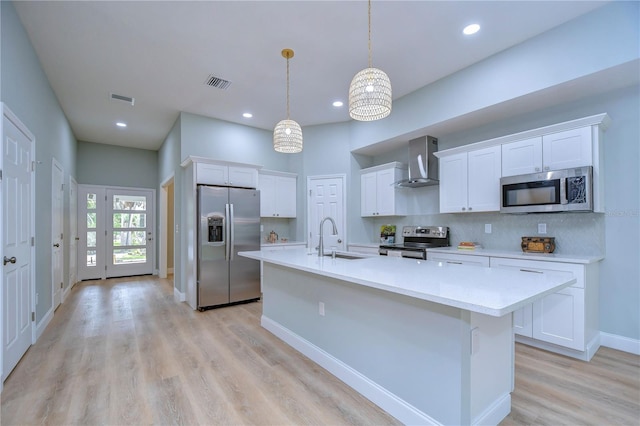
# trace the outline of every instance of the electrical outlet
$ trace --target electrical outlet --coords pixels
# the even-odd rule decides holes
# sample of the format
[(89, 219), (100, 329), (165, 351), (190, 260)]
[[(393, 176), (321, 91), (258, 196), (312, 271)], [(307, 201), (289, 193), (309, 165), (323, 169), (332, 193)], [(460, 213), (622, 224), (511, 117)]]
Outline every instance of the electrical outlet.
[(325, 306), (324, 302), (319, 302), (319, 315), (321, 316), (325, 316)]
[(490, 224), (485, 224), (485, 233), (490, 234), (492, 233), (492, 225)]
[(539, 223), (538, 226), (538, 233), (541, 234), (546, 234), (547, 232), (547, 227), (546, 223)]

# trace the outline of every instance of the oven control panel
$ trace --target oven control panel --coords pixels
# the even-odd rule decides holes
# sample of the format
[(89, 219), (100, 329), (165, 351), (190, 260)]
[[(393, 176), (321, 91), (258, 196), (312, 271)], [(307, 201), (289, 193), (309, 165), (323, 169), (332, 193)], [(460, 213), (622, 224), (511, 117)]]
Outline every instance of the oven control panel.
[(441, 238), (447, 238), (448, 234), (448, 227), (434, 226), (404, 226), (402, 233), (403, 237), (418, 237)]

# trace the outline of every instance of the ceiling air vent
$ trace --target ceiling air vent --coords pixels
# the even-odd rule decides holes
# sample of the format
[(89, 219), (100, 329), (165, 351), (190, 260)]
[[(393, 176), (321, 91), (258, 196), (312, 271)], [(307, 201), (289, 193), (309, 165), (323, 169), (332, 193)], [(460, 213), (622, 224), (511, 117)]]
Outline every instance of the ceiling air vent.
[(210, 75), (205, 83), (206, 85), (223, 90), (226, 90), (231, 84), (231, 82), (227, 80), (222, 79), (213, 75)]
[(129, 103), (132, 107), (134, 104), (135, 100), (134, 98), (116, 94), (115, 93), (111, 93), (110, 96), (111, 100), (121, 101), (124, 102)]

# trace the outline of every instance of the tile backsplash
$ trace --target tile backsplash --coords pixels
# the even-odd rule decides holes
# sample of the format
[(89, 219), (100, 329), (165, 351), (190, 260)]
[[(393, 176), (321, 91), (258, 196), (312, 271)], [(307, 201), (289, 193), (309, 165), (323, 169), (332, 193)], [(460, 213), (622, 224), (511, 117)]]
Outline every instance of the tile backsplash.
[[(594, 213), (562, 213), (528, 214), (471, 213), (469, 214), (439, 214), (398, 217), (376, 218), (374, 223), (371, 242), (377, 243), (378, 237), (375, 233), (384, 224), (396, 224), (400, 235), (402, 226), (409, 225), (423, 225), (446, 226), (450, 227), (450, 242), (453, 247), (461, 241), (472, 241), (481, 243), (484, 248), (496, 250), (511, 250), (520, 251), (521, 236), (537, 236), (554, 237), (556, 245), (555, 253), (570, 255), (605, 255), (605, 249), (604, 214)], [(538, 224), (546, 224), (546, 234), (538, 233)], [(485, 233), (485, 224), (491, 224), (491, 233)]]

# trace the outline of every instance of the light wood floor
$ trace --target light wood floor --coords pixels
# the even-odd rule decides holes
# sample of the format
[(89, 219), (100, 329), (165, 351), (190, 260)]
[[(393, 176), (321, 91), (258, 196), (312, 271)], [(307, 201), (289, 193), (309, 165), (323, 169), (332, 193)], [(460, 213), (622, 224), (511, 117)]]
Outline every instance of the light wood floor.
[[(334, 377), (260, 327), (261, 303), (254, 303), (204, 312), (193, 312), (187, 305), (174, 302), (171, 283), (148, 276), (84, 282), (76, 285), (38, 342), (30, 349), (3, 385), (0, 421), (1, 425), (24, 424), (98, 424), (121, 425), (130, 424), (341, 425), (345, 424), (386, 425), (399, 423)], [(637, 425), (640, 417), (640, 357), (602, 347), (589, 364), (524, 346), (516, 345), (516, 388), (513, 394), (512, 412), (502, 424), (508, 425), (521, 424), (622, 424)]]

